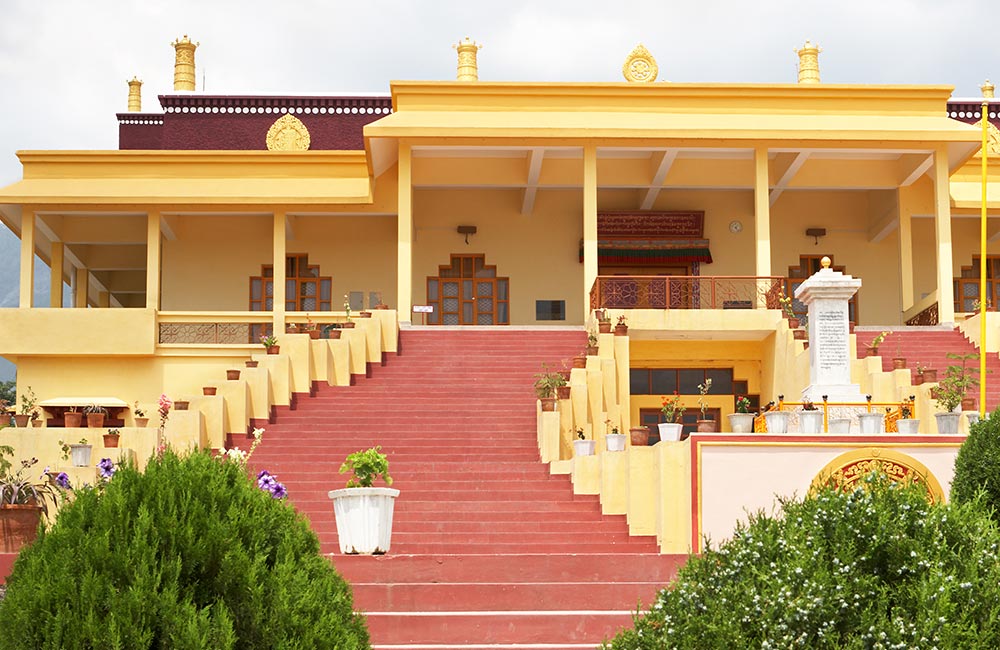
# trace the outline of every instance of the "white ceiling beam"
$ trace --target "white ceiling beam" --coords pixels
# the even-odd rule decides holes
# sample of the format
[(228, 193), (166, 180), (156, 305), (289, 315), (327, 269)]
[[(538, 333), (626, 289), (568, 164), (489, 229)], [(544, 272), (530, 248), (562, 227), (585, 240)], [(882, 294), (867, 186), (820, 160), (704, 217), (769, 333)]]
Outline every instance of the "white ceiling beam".
[(770, 192), (769, 197), (769, 205), (773, 207), (776, 202), (785, 189), (808, 159), (810, 152), (804, 151), (800, 151)]
[(906, 187), (914, 183), (923, 175), (929, 172), (933, 164), (933, 155), (928, 155), (921, 159), (900, 183), (900, 187)]
[(530, 215), (532, 212), (537, 192), (541, 169), (545, 151), (543, 148), (531, 148), (529, 155), (529, 159), (527, 180), (527, 184), (524, 193), (521, 211), (521, 215)]
[(286, 240), (291, 241), (295, 240), (295, 227), (297, 219), (295, 216), (286, 214), (285, 217), (285, 230)]
[(669, 149), (654, 155), (654, 163), (656, 167), (650, 186), (640, 206), (640, 210), (649, 210), (653, 207), (665, 180), (679, 152), (677, 149)]

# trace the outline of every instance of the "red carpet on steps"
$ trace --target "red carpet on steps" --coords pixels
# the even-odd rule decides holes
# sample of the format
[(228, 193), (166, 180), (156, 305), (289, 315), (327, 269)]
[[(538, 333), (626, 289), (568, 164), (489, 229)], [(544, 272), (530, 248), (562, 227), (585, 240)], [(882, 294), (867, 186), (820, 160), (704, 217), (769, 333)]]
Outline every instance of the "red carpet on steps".
[[(538, 457), (533, 377), (545, 362), (555, 370), (585, 348), (587, 335), (581, 330), (472, 330), (414, 329), (401, 332), (400, 352), (352, 387), (321, 387), (315, 397), (298, 399), (296, 410), (279, 409), (251, 463), (274, 472), (288, 487), (292, 504), (307, 516), (339, 571), (353, 586), (357, 609), (366, 613), (375, 649), (543, 648), (547, 650), (592, 648), (627, 625), (640, 602), (647, 607), (659, 588), (666, 585), (687, 557), (660, 555), (653, 537), (629, 537), (624, 516), (602, 516), (597, 496), (575, 496), (568, 476), (552, 476)], [(347, 453), (380, 444), (389, 457), (393, 486), (402, 491), (396, 505), (391, 553), (380, 558), (340, 555), (332, 507), (326, 493), (346, 483), (337, 470)]]

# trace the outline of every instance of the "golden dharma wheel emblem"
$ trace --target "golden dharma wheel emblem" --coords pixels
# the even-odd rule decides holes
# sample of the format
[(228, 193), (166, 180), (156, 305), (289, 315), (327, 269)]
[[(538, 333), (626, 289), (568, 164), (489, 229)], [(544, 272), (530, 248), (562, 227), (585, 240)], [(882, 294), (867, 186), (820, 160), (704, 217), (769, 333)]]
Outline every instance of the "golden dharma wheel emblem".
[(623, 65), (622, 72), (626, 80), (631, 83), (650, 83), (655, 81), (658, 75), (658, 65), (650, 52), (640, 43), (630, 52)]
[[(991, 155), (1000, 155), (1000, 130), (991, 122), (987, 120), (987, 139), (988, 153)], [(983, 119), (988, 119), (985, 116), (974, 124), (981, 130), (982, 129)]]
[(277, 151), (302, 151), (309, 150), (311, 139), (308, 129), (302, 121), (290, 114), (286, 114), (276, 120), (269, 129), (266, 136), (266, 145), (268, 150)]

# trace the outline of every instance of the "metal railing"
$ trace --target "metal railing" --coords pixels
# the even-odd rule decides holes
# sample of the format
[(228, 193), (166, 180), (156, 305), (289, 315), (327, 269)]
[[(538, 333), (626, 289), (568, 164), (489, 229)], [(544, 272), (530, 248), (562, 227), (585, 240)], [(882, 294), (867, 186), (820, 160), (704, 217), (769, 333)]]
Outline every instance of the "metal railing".
[(780, 297), (785, 295), (786, 277), (771, 276), (598, 276), (591, 290), (591, 309), (780, 309)]
[(866, 403), (829, 402), (825, 399), (821, 402), (792, 402), (784, 401), (781, 395), (777, 404), (769, 404), (754, 420), (754, 433), (767, 433), (767, 425), (764, 413), (772, 411), (786, 411), (794, 413), (794, 407), (800, 407), (804, 410), (819, 410), (823, 412), (822, 433), (829, 433), (831, 415), (855, 417), (859, 412), (874, 413), (882, 411), (876, 409), (884, 409), (884, 432), (889, 433), (898, 433), (897, 420), (910, 417), (916, 412), (915, 396), (911, 395), (908, 399), (896, 402), (873, 402), (869, 394)]

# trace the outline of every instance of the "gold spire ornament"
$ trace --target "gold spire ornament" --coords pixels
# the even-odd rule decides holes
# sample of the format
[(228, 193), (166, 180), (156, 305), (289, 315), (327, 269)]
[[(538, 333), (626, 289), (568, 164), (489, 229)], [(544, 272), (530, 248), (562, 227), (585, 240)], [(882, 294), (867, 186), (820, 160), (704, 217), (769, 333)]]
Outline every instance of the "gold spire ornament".
[(995, 85), (991, 83), (989, 79), (986, 79), (985, 83), (980, 86), (983, 98), (990, 99), (994, 99)]
[(799, 58), (798, 73), (798, 83), (803, 84), (812, 83), (816, 84), (820, 83), (820, 74), (818, 60), (818, 55), (822, 50), (819, 45), (813, 44), (807, 39), (803, 47), (795, 50)]
[(143, 82), (135, 77), (130, 81), (126, 81), (129, 87), (128, 100), (128, 112), (141, 112), (141, 87)]
[(986, 120), (988, 155), (993, 156), (1000, 155), (1000, 131), (985, 115), (974, 124), (982, 130), (983, 120)]
[(196, 91), (195, 63), (195, 51), (199, 44), (193, 42), (185, 35), (171, 44), (175, 50), (174, 91)]
[(477, 58), (478, 50), (482, 48), (482, 45), (470, 40), (468, 36), (465, 39), (452, 47), (457, 50), (458, 56), (457, 81), (478, 81), (478, 65)]
[(622, 68), (622, 72), (625, 79), (631, 83), (651, 83), (655, 81), (658, 75), (658, 66), (652, 54), (640, 43), (630, 52), (625, 61)]
[(309, 149), (311, 140), (310, 133), (303, 122), (290, 114), (286, 114), (276, 120), (269, 129), (266, 136), (266, 145), (268, 150), (277, 151), (304, 151)]

